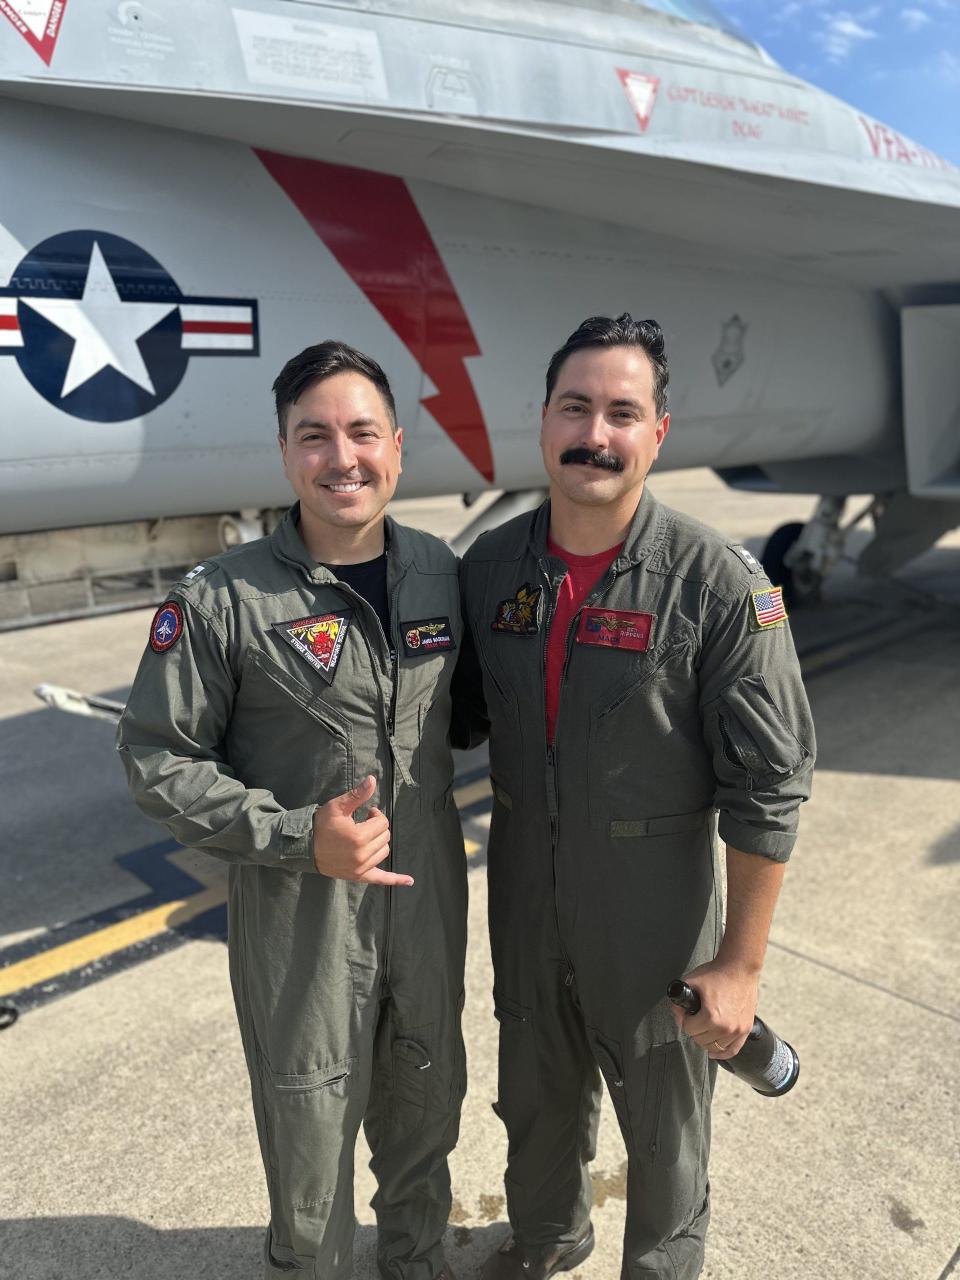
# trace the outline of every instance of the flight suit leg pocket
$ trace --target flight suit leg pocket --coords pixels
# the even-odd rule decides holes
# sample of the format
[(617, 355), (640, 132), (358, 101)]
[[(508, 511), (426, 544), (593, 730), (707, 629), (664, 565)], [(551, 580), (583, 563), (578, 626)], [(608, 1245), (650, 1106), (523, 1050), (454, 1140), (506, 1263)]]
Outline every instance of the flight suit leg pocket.
[(429, 1037), (423, 1034), (423, 1028), (418, 1030), (416, 1039), (413, 1033), (394, 1039), (392, 1053), (393, 1083), (393, 1130), (395, 1136), (404, 1136), (422, 1127), (427, 1108), (430, 1104), (432, 1089), (437, 1070), (428, 1046)]
[(305, 1074), (281, 1074), (269, 1070), (268, 1079), (272, 1125), (271, 1165), (283, 1201), (295, 1210), (310, 1209), (332, 1201), (336, 1195), (341, 1149), (344, 1140), (346, 1115), (350, 1102), (351, 1081), (356, 1071), (357, 1058), (351, 1056)]
[(676, 1040), (654, 1045), (641, 1057), (626, 1062), (618, 1042), (593, 1031), (591, 1038), (594, 1053), (609, 1090), (625, 1142), (631, 1155), (641, 1163), (662, 1166), (674, 1165), (679, 1158), (685, 1107), (676, 1090), (678, 1071), (682, 1066), (681, 1043)]
[(493, 1108), (506, 1127), (510, 1150), (514, 1151), (521, 1146), (535, 1123), (539, 1108), (540, 1092), (534, 1021), (532, 1010), (494, 992), (495, 1016), (499, 1024), (498, 1077), (498, 1099)]

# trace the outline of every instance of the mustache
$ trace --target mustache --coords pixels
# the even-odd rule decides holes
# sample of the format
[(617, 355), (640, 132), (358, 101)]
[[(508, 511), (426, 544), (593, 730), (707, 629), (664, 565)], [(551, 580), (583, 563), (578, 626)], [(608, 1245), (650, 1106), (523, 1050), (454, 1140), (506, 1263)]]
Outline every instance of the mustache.
[(591, 450), (584, 447), (574, 447), (564, 451), (560, 456), (560, 465), (583, 464), (590, 465), (616, 473), (624, 471), (624, 462), (614, 454), (600, 450)]

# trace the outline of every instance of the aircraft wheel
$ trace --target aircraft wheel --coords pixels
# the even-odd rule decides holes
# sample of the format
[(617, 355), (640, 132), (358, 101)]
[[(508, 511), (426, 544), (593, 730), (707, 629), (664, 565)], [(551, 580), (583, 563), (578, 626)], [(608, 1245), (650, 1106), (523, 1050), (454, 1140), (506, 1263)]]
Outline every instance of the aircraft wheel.
[(812, 559), (806, 556), (800, 565), (789, 567), (784, 563), (784, 557), (797, 541), (805, 526), (802, 522), (791, 522), (781, 526), (774, 531), (768, 540), (760, 558), (764, 569), (773, 584), (782, 587), (784, 599), (787, 605), (794, 608), (814, 602), (819, 598), (823, 575), (813, 567)]

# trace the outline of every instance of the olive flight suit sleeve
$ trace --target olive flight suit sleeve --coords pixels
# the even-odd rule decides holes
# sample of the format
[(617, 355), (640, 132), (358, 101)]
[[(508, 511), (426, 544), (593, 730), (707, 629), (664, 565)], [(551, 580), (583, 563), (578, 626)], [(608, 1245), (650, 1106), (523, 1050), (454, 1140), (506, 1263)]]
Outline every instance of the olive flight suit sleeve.
[(704, 620), (699, 668), (701, 712), (704, 740), (712, 756), (716, 784), (715, 804), (719, 811), (719, 835), (730, 847), (786, 862), (795, 844), (799, 805), (809, 797), (815, 752), (814, 727), (788, 622), (760, 625), (752, 593), (770, 589), (764, 577), (739, 573), (725, 586), (724, 598), (714, 594)]
[(182, 632), (167, 652), (156, 652), (147, 645), (118, 729), (117, 744), (134, 800), (147, 817), (160, 821), (181, 844), (206, 851), (228, 861), (272, 865), (298, 871), (315, 871), (311, 830), (315, 806), (285, 810), (269, 790), (247, 787), (236, 777), (223, 752), (237, 688), (224, 637), (213, 620), (182, 595), (173, 598), (182, 613)]

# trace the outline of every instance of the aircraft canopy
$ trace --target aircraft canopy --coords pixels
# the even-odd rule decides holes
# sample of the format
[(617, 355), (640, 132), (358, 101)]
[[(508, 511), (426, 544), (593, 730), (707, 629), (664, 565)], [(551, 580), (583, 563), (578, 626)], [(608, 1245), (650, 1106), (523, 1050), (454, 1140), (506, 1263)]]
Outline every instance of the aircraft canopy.
[(722, 31), (733, 36), (744, 39), (743, 33), (732, 20), (728, 18), (707, 0), (629, 0), (639, 7), (651, 9)]

